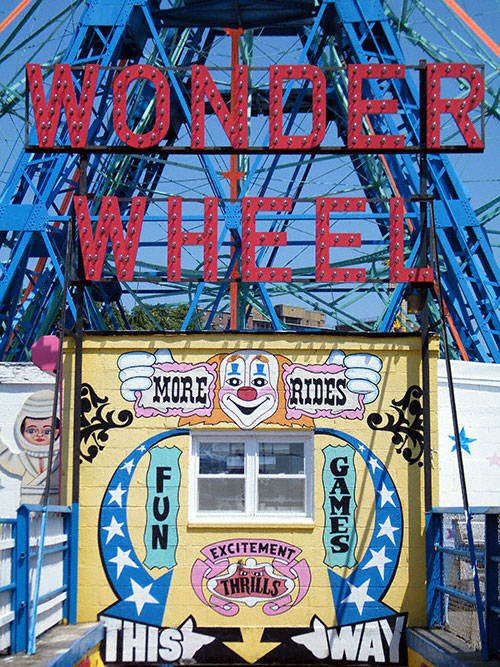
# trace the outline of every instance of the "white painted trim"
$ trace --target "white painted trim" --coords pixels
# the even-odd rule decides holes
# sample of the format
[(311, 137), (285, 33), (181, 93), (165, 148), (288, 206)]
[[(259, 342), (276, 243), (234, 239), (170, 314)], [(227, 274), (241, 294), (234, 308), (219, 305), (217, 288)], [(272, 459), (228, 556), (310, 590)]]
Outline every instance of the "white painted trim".
[[(475, 362), (470, 362), (454, 360), (450, 362), (454, 386), (458, 386), (463, 385), (480, 390), (486, 386), (499, 389), (500, 391), (500, 365)], [(446, 361), (441, 358), (438, 362), (438, 385), (441, 386), (447, 383)]]
[[(286, 429), (277, 431), (231, 431), (227, 430), (213, 431), (192, 430), (190, 437), (188, 521), (190, 525), (227, 524), (235, 525), (239, 524), (266, 525), (271, 524), (296, 525), (312, 525), (314, 520), (314, 435), (312, 431), (294, 431)], [(256, 507), (257, 461), (257, 448), (260, 441), (269, 439), (273, 442), (288, 442), (292, 441), (304, 443), (304, 458), (305, 468), (304, 475), (287, 475), (305, 480), (305, 510), (303, 514), (271, 512), (267, 513), (257, 513)], [(245, 446), (245, 513), (210, 512), (212, 513), (197, 512), (198, 498), (198, 472), (199, 467), (198, 446), (199, 441), (209, 441), (220, 442), (230, 440), (235, 443), (242, 442)]]
[(0, 617), (0, 628), (4, 627), (13, 621), (15, 617), (15, 615), (14, 611), (10, 611), (6, 613), (5, 613), (1, 616)]
[(0, 540), (0, 551), (5, 550), (13, 549), (15, 545), (15, 541), (13, 538), (9, 538), (4, 540)]
[[(67, 535), (59, 535), (51, 536), (46, 534), (44, 541), (44, 547), (46, 547), (60, 544), (64, 544), (67, 540)], [(40, 539), (40, 537), (36, 535), (30, 537), (30, 547), (38, 547)]]
[(0, 362), (0, 384), (43, 384), (54, 385), (55, 379), (53, 375), (38, 368), (35, 364), (31, 363)]
[(65, 601), (67, 597), (67, 593), (63, 592), (54, 598), (44, 601), (38, 605), (37, 612), (37, 619), (39, 615), (51, 610), (58, 605)]

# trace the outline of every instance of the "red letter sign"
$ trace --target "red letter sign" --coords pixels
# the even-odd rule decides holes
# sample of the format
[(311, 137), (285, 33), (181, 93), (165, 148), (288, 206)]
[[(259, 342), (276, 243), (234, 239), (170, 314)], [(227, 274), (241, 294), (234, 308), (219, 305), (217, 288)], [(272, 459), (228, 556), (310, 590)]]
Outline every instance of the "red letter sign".
[(222, 124), (225, 132), (229, 138), (233, 148), (248, 148), (248, 140), (247, 112), (248, 90), (248, 65), (239, 65), (232, 73), (234, 79), (236, 107), (229, 112), (228, 108), (214, 83), (207, 67), (202, 65), (192, 65), (191, 116), (191, 148), (205, 148), (205, 96), (207, 97), (217, 117)]
[(277, 281), (290, 282), (292, 275), (292, 268), (262, 267), (255, 267), (255, 246), (285, 246), (287, 236), (285, 232), (259, 232), (255, 231), (256, 213), (262, 211), (292, 211), (292, 200), (285, 198), (259, 197), (261, 198), (243, 198), (242, 203), (242, 258), (241, 277), (242, 281), (252, 281), (256, 282), (271, 281)]
[[(113, 81), (113, 126), (118, 136), (126, 145), (136, 148), (144, 148), (156, 145), (164, 138), (168, 130), (169, 124), (169, 86), (166, 78), (159, 70), (149, 65), (131, 65), (122, 70)], [(144, 134), (133, 133), (127, 126), (127, 89), (130, 83), (138, 79), (146, 79), (155, 85), (156, 93), (156, 115), (154, 129)]]
[(350, 198), (338, 197), (336, 198), (317, 198), (316, 203), (316, 281), (321, 282), (364, 282), (366, 277), (366, 269), (344, 268), (333, 269), (330, 267), (329, 252), (331, 247), (361, 247), (361, 235), (356, 233), (331, 233), (329, 221), (330, 213), (341, 215), (346, 212), (358, 212), (366, 210), (366, 198)]
[[(484, 148), (484, 143), (479, 136), (467, 113), (473, 109), (481, 103), (484, 95), (484, 84), (482, 76), (472, 65), (458, 64), (435, 63), (427, 65), (427, 86), (428, 104), (427, 127), (427, 148), (441, 148), (440, 134), (441, 130), (440, 113), (451, 113), (466, 143), (469, 148)], [(441, 98), (441, 77), (465, 78), (470, 85), (471, 89), (467, 97), (463, 99), (449, 98)]]
[(74, 194), (73, 200), (77, 222), (86, 280), (100, 280), (109, 237), (111, 241), (116, 267), (118, 280), (132, 280), (146, 203), (146, 197), (134, 197), (132, 201), (126, 235), (124, 239), (120, 210), (117, 197), (111, 196), (104, 198), (101, 204), (95, 235), (93, 235), (87, 197)]
[(40, 64), (27, 64), (27, 75), (33, 106), (39, 146), (44, 147), (53, 147), (60, 118), (61, 107), (64, 106), (67, 118), (68, 130), (71, 146), (80, 148), (86, 146), (89, 123), (95, 94), (99, 69), (99, 65), (86, 65), (83, 80), (79, 103), (76, 99), (75, 90), (70, 65), (66, 64), (60, 64), (55, 67), (48, 107), (45, 97)]
[(405, 143), (403, 135), (368, 135), (362, 133), (362, 114), (393, 114), (397, 113), (398, 104), (396, 99), (363, 99), (362, 94), (362, 84), (364, 79), (380, 79), (405, 78), (405, 65), (363, 64), (362, 65), (348, 65), (348, 138), (347, 142), (348, 148), (357, 148), (364, 149), (368, 148), (379, 149), (384, 147), (391, 148), (403, 147)]
[[(269, 134), (269, 147), (283, 150), (310, 149), (319, 146), (325, 135), (326, 129), (326, 81), (323, 72), (317, 67), (310, 65), (270, 66), (269, 121), (270, 125)], [(301, 136), (283, 135), (283, 79), (309, 79), (312, 83), (312, 130), (310, 134)]]
[(208, 282), (217, 281), (217, 240), (218, 218), (218, 198), (204, 198), (204, 234), (192, 232), (183, 232), (181, 227), (182, 219), (182, 198), (170, 197), (168, 205), (168, 249), (167, 272), (168, 281), (181, 281), (181, 248), (186, 245), (202, 245), (204, 249), (204, 280)]
[(404, 267), (404, 213), (403, 200), (400, 198), (390, 198), (390, 244), (389, 267), (389, 278), (391, 282), (433, 282), (433, 271), (431, 267), (409, 269)]

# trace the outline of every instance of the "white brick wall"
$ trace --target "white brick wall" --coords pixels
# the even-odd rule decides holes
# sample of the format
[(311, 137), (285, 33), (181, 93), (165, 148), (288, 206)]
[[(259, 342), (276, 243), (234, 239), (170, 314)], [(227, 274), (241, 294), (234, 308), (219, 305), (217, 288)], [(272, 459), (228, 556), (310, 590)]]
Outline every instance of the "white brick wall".
[[(458, 361), (452, 361), (453, 380), (458, 417), (459, 429), (464, 429), (466, 438), (475, 440), (467, 444), (470, 452), (465, 451), (467, 440), (462, 442), (463, 457), (469, 501), (470, 506), (500, 506), (500, 365)], [(439, 507), (462, 506), (462, 498), (459, 479), (456, 451), (451, 452), (455, 442), (448, 436), (453, 436), (453, 426), (450, 405), (445, 362), (439, 359), (438, 366), (439, 494)]]

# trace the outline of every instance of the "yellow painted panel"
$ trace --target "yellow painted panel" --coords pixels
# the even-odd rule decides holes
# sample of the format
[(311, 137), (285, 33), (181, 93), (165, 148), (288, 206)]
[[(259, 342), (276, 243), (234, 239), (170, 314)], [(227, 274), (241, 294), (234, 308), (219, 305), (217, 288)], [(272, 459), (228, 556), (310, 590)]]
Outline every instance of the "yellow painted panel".
[[(181, 334), (160, 336), (85, 336), (83, 347), (83, 388), (80, 481), (79, 621), (91, 621), (100, 616), (106, 621), (108, 660), (220, 662), (238, 656), (248, 662), (286, 660), (295, 655), (307, 660), (370, 660), (395, 662), (405, 625), (425, 624), (424, 486), (420, 338), (416, 336), (350, 337), (279, 335)], [(257, 503), (268, 497), (288, 508), (302, 503), (303, 484), (311, 500), (304, 513), (259, 513)], [(431, 343), (431, 448), (436, 440), (435, 415), (437, 343)], [(65, 405), (70, 416), (74, 349), (69, 343), (66, 349)], [(66, 423), (66, 479), (72, 478), (71, 419)], [(197, 490), (210, 506), (217, 500), (222, 511), (202, 514), (194, 506)], [(202, 442), (204, 476), (197, 480), (196, 443)], [(234, 512), (241, 494), (245, 497), (246, 513)], [(433, 493), (437, 493), (434, 464)]]

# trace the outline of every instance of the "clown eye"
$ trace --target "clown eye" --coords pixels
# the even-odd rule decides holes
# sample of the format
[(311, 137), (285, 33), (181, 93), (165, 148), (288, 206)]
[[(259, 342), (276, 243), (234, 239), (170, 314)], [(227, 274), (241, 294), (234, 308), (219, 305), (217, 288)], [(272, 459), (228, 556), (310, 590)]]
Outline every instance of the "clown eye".
[(267, 382), (266, 379), (262, 378), (257, 378), (252, 381), (252, 385), (254, 386), (261, 387), (268, 383)]
[(241, 384), (241, 380), (239, 378), (233, 377), (234, 378), (229, 378), (226, 383), (233, 387), (238, 386)]

